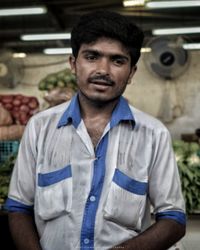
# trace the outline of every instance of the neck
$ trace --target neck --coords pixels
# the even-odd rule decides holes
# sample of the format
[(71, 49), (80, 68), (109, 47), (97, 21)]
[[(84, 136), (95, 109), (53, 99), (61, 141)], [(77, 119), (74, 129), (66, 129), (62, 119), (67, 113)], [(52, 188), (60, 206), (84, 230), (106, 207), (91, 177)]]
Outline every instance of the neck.
[(117, 98), (114, 100), (106, 102), (101, 102), (93, 101), (91, 100), (79, 93), (79, 100), (82, 117), (84, 119), (88, 119), (98, 117), (104, 117), (110, 119), (110, 118), (115, 107), (119, 100), (119, 98)]
[(101, 102), (93, 101), (81, 93), (79, 93), (79, 99), (81, 115), (88, 132), (89, 135), (95, 149), (97, 145), (101, 138), (106, 126), (111, 118), (112, 112), (116, 105), (119, 99), (120, 98), (116, 98), (116, 99), (109, 102)]

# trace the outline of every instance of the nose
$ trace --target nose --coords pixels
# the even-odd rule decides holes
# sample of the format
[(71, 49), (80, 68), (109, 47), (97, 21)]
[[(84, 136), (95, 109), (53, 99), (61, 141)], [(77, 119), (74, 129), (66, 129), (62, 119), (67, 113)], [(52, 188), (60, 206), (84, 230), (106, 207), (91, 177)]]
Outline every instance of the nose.
[(107, 58), (100, 58), (102, 59), (98, 61), (96, 70), (97, 74), (108, 75), (109, 75), (110, 71), (110, 67), (109, 62)]

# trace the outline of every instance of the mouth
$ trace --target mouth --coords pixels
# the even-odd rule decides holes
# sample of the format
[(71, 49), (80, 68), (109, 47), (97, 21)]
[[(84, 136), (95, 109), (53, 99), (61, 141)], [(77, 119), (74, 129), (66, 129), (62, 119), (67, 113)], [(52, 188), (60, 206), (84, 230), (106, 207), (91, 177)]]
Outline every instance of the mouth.
[(92, 84), (104, 86), (112, 86), (112, 83), (104, 80), (93, 80), (89, 82)]
[(90, 77), (88, 80), (89, 83), (100, 86), (104, 86), (107, 87), (112, 86), (114, 85), (114, 81), (109, 77), (101, 75), (101, 76)]

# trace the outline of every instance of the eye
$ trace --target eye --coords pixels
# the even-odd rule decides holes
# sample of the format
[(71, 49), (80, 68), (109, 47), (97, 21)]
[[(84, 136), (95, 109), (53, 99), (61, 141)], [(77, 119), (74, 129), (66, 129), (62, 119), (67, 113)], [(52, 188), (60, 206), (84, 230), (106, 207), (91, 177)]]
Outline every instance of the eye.
[(93, 54), (86, 54), (85, 56), (86, 60), (90, 61), (94, 61), (98, 59), (98, 56)]
[(113, 56), (112, 61), (115, 65), (120, 66), (124, 65), (126, 62), (126, 60), (124, 58), (114, 57)]

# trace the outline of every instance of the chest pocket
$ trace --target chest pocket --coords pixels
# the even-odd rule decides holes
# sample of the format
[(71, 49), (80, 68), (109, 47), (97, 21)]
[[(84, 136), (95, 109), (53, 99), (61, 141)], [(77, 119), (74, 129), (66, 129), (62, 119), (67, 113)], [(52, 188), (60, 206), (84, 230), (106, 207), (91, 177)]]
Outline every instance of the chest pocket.
[(127, 227), (140, 230), (141, 218), (144, 211), (145, 201), (146, 201), (147, 183), (145, 182), (140, 182), (133, 179), (126, 175), (118, 169), (116, 169), (114, 175), (108, 195), (106, 203), (104, 209), (104, 217), (107, 219), (120, 224)]
[(36, 198), (35, 207), (36, 205), (36, 211), (42, 220), (47, 220), (55, 218), (63, 214), (71, 212), (72, 200), (72, 179), (71, 166), (69, 165), (61, 169), (48, 173), (38, 173), (38, 182)]

